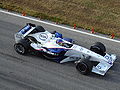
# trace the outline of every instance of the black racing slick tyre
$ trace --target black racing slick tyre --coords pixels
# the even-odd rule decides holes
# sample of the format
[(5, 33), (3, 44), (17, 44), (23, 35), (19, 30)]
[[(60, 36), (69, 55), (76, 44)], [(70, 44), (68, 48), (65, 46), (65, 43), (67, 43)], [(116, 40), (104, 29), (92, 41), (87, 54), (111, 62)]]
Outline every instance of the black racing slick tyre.
[(41, 26), (36, 26), (36, 28), (35, 29), (39, 32), (45, 32), (45, 29)]
[(25, 46), (19, 43), (15, 43), (17, 44), (14, 44), (14, 48), (17, 53), (23, 55), (27, 54), (28, 50), (29, 49), (25, 48)]
[(90, 47), (90, 50), (103, 56), (104, 56), (106, 51), (106, 47), (104, 46), (105, 45), (100, 42), (96, 42), (93, 46)]
[(92, 64), (89, 60), (83, 59), (81, 59), (80, 62), (79, 61), (76, 65), (76, 68), (81, 74), (86, 75), (90, 74), (92, 70), (93, 65)]

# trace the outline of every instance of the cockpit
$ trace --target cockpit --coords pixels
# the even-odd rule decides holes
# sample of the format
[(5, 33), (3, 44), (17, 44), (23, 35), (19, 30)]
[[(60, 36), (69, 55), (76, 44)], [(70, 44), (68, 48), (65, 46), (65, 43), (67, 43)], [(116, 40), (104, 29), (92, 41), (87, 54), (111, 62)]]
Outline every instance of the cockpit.
[(57, 39), (56, 42), (58, 45), (68, 48), (70, 48), (74, 45), (73, 44), (66, 42), (65, 41), (61, 39)]

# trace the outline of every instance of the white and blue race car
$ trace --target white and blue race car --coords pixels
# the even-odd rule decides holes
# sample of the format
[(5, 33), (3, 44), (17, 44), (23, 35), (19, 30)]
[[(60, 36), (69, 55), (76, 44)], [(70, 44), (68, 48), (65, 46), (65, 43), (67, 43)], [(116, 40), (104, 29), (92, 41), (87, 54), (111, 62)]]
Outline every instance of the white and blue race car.
[(105, 74), (112, 65), (113, 67), (113, 64), (116, 59), (116, 55), (114, 54), (110, 54), (106, 53), (106, 49), (104, 45), (100, 42), (96, 42), (95, 44), (90, 47), (90, 49), (87, 49), (81, 46), (74, 44), (74, 40), (73, 40), (69, 38), (63, 38), (62, 34), (55, 31), (53, 32), (49, 32), (46, 30), (41, 26), (37, 26), (34, 24), (28, 23), (27, 25), (20, 30), (15, 35), (15, 41), (14, 48), (17, 53), (24, 55), (30, 52), (35, 53), (33, 52), (37, 52), (44, 56), (45, 58), (53, 60), (60, 63), (63, 63), (71, 61), (75, 61), (76, 65), (76, 69), (81, 72), (80, 73), (85, 75), (91, 73), (89, 72), (93, 72), (101, 75), (105, 75)]

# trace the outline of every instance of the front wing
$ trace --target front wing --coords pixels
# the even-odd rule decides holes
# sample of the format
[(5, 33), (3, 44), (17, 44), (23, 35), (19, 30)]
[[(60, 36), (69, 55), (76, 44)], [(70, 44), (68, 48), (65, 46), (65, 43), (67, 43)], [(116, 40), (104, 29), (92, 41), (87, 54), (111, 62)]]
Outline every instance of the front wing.
[(100, 62), (97, 66), (93, 66), (92, 71), (93, 72), (101, 75), (105, 75), (106, 72), (112, 67), (114, 62), (116, 59), (116, 55), (111, 55), (112, 57), (112, 61), (110, 62), (104, 62), (106, 61)]

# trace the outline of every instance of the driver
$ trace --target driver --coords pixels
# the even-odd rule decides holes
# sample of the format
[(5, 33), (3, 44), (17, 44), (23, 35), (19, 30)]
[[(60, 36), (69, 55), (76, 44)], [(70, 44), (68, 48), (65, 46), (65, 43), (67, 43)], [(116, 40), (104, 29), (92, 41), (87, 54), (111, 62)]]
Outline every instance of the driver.
[(58, 45), (68, 48), (72, 47), (72, 44), (65, 43), (62, 39), (57, 39), (56, 42)]
[(57, 41), (56, 39), (56, 43), (61, 46), (64, 46), (64, 43), (62, 39), (58, 39)]

